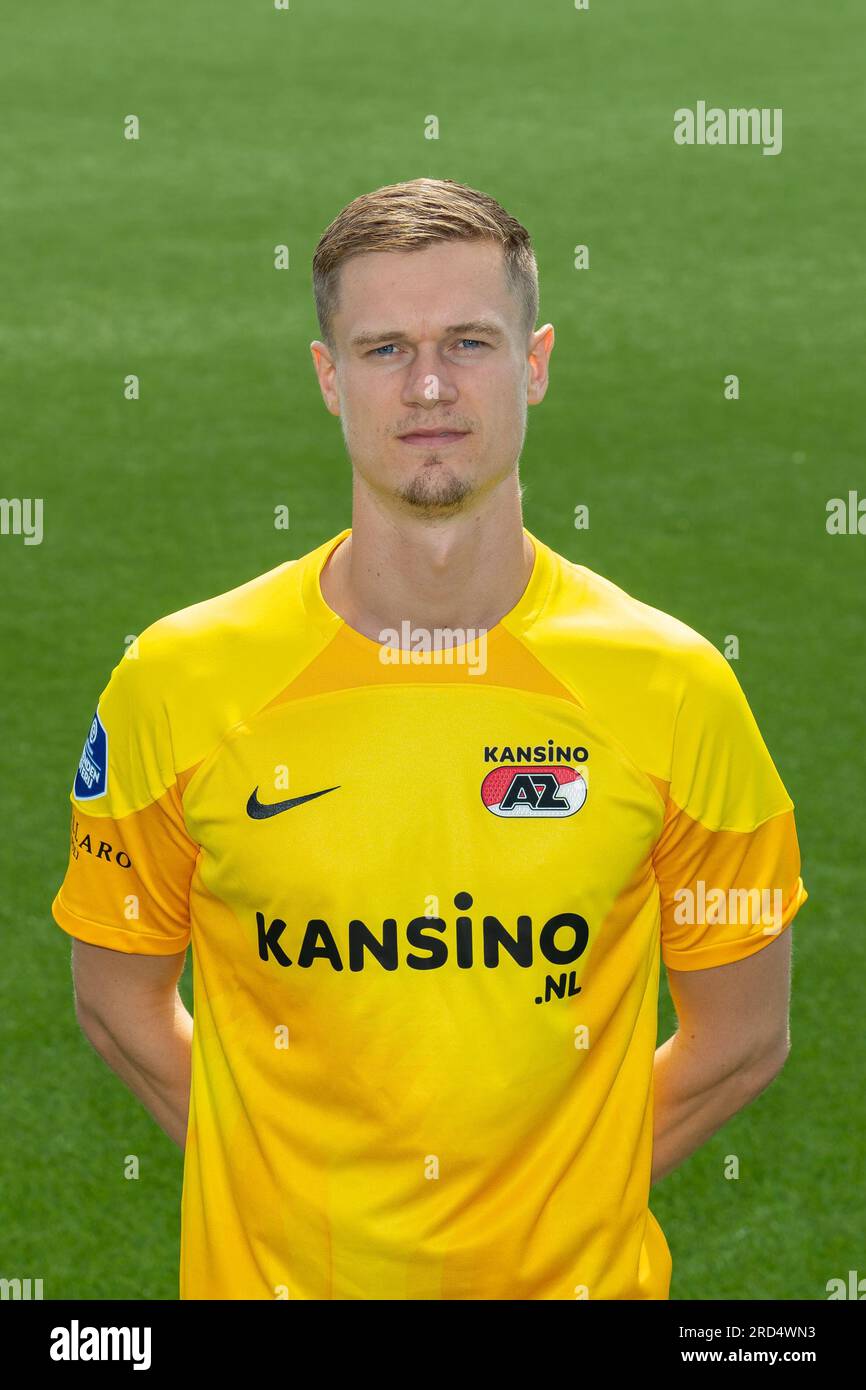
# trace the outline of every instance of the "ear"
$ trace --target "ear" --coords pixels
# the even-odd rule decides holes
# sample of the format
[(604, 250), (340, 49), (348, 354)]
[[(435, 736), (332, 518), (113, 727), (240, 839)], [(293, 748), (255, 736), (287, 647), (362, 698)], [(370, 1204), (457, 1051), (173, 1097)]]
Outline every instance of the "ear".
[(339, 395), (335, 360), (328, 346), (320, 340), (314, 340), (310, 345), (311, 353), (321, 392), (326, 406), (330, 413), (336, 416), (340, 415)]

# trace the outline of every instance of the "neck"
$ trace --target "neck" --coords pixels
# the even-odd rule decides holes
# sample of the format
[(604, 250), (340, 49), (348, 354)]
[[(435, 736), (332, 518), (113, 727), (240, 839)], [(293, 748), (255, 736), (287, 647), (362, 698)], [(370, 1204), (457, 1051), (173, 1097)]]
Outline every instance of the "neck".
[(530, 580), (534, 559), (533, 545), (524, 534), (517, 479), (507, 489), (504, 485), (479, 509), (446, 518), (424, 518), (402, 515), (396, 516), (377, 505), (372, 497), (356, 488), (353, 503), (352, 534), (336, 548), (322, 572), (320, 582), (324, 599), (350, 626), (376, 641), (383, 629), (399, 630), (406, 619), (413, 629), (492, 628), (516, 605)]

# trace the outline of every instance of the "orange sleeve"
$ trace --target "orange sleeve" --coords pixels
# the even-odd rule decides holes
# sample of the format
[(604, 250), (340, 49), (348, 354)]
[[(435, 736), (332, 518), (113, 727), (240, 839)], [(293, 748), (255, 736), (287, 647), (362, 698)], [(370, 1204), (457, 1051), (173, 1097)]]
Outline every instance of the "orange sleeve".
[(119, 662), (99, 700), (71, 792), (71, 834), (68, 867), (51, 907), (54, 919), (65, 932), (84, 941), (128, 953), (158, 955), (182, 952), (189, 943), (189, 886), (199, 850), (187, 831), (172, 753), (171, 733), (160, 684), (136, 644)]
[(675, 725), (664, 825), (653, 856), (661, 903), (661, 948), (664, 965), (680, 970), (708, 968), (741, 959), (770, 944), (791, 922), (808, 895), (803, 883), (793, 805), (774, 765), (740, 686), (726, 659), (708, 643), (695, 654), (694, 667), (684, 689)]

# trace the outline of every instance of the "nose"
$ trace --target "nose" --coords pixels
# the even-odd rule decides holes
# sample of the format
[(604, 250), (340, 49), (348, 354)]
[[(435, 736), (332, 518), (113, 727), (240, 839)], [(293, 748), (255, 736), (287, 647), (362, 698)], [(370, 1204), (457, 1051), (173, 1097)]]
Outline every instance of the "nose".
[(420, 348), (411, 366), (407, 371), (403, 385), (402, 400), (405, 405), (433, 406), (438, 402), (454, 403), (458, 397), (455, 378), (450, 367), (433, 345)]

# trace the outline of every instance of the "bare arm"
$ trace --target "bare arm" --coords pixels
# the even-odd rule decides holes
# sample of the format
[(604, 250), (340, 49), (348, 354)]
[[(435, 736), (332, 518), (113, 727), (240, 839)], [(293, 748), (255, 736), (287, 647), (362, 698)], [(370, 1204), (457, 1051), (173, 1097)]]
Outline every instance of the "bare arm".
[(654, 1065), (654, 1128), (652, 1184), (667, 1175), (767, 1087), (782, 1068), (790, 1050), (789, 1022), (791, 931), (788, 927), (773, 941), (748, 958), (715, 968), (692, 971), (668, 970), (671, 994), (678, 1018), (678, 1031), (656, 1050)]
[(73, 940), (72, 955), (76, 1016), (84, 1034), (101, 1057), (142, 1102), (162, 1129), (183, 1149), (185, 1144), (189, 1108), (193, 1020), (180, 998), (177, 985), (183, 969), (185, 952), (164, 956), (133, 955)]

